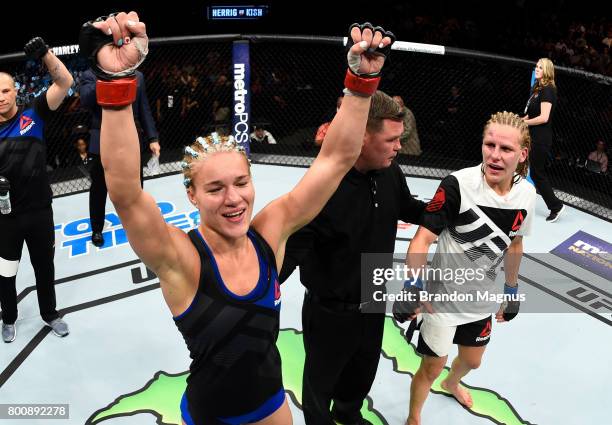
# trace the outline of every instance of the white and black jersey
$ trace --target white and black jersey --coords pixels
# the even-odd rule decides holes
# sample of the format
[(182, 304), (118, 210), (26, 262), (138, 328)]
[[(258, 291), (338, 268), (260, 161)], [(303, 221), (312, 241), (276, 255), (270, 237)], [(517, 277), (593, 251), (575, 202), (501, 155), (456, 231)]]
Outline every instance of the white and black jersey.
[[(514, 237), (528, 235), (531, 229), (534, 213), (536, 194), (535, 188), (523, 179), (516, 183), (507, 194), (502, 196), (496, 193), (486, 182), (480, 165), (456, 171), (443, 179), (434, 196), (424, 211), (421, 225), (439, 236), (437, 249), (427, 275), (427, 291), (431, 293), (466, 293), (471, 292), (475, 300), (477, 291), (492, 291), (497, 272), (507, 249)], [(468, 302), (458, 301), (431, 304), (437, 314), (431, 315), (433, 320), (449, 325), (458, 325), (482, 319), (493, 312), (491, 302), (476, 302), (472, 303)], [(475, 278), (461, 278), (460, 269), (476, 271)], [(436, 275), (433, 271), (441, 272)]]

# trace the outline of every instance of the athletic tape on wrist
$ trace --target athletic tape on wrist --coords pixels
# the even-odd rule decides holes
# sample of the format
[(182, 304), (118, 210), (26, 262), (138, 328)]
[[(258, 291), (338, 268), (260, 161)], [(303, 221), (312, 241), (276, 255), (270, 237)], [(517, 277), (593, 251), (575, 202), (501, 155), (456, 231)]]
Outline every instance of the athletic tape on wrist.
[(349, 68), (347, 70), (344, 82), (345, 87), (351, 92), (364, 96), (372, 96), (376, 91), (378, 87), (381, 77), (380, 76), (374, 77), (365, 77), (354, 74)]
[(137, 88), (137, 81), (136, 77), (132, 77), (128, 78), (124, 78), (111, 80), (97, 80), (96, 85), (96, 95), (97, 103), (101, 106), (125, 106), (134, 102), (136, 98)]
[(518, 285), (516, 286), (510, 286), (506, 283), (504, 286), (504, 294), (516, 295), (518, 292)]
[(421, 279), (419, 278), (415, 279), (409, 279), (404, 281), (404, 288), (407, 288), (413, 286), (417, 287), (417, 288), (422, 290), (423, 288), (423, 283)]

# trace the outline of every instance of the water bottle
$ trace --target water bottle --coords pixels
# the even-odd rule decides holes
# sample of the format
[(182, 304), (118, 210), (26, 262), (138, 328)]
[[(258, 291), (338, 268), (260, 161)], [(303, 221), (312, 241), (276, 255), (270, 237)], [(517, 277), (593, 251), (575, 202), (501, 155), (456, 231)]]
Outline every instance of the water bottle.
[(0, 175), (0, 213), (5, 215), (11, 213), (10, 192), (9, 194), (10, 185), (8, 179)]
[(161, 170), (160, 169), (159, 157), (154, 154), (153, 154), (147, 163), (147, 168), (149, 172), (149, 175), (155, 175), (159, 174)]

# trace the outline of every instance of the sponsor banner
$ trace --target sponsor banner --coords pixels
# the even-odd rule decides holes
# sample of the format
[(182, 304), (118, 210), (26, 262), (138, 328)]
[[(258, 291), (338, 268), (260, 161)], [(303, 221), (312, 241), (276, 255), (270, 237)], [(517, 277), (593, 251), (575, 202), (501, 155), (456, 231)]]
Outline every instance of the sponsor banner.
[(79, 45), (63, 45), (65, 46), (60, 46), (52, 47), (51, 50), (56, 56), (70, 55), (79, 53)]
[[(92, 229), (89, 216), (56, 224), (54, 228), (62, 240), (58, 247), (61, 250), (66, 250), (70, 259), (71, 258), (89, 254), (90, 249), (95, 249), (91, 242)], [(166, 222), (186, 232), (198, 226), (200, 222), (199, 210), (185, 211), (177, 211), (175, 206), (172, 202), (164, 201), (157, 202), (161, 214)], [(105, 250), (128, 244), (128, 241), (126, 233), (117, 214), (113, 212), (105, 215), (106, 224), (103, 233), (105, 243), (97, 250)]]
[(232, 134), (238, 143), (244, 147), (248, 155), (250, 152), (249, 146), (250, 114), (250, 73), (249, 50), (249, 45), (248, 41), (242, 40), (233, 42), (233, 86), (234, 92), (233, 111), (232, 115), (233, 119)]
[(583, 268), (612, 282), (612, 245), (605, 241), (582, 231), (578, 231), (573, 235), (551, 251), (551, 253)]

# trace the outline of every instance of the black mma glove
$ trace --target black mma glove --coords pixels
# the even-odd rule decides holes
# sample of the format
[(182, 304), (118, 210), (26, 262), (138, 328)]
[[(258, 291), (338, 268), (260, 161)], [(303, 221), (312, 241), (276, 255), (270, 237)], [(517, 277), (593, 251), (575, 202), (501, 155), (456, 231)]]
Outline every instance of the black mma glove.
[(420, 278), (415, 280), (408, 280), (404, 282), (404, 286), (398, 295), (399, 297), (401, 294), (401, 298), (395, 300), (392, 308), (393, 316), (399, 323), (403, 323), (410, 319), (415, 313), (416, 309), (420, 307), (420, 294), (424, 286)]
[(49, 48), (41, 37), (35, 37), (30, 40), (24, 47), (24, 51), (28, 59), (37, 60), (41, 59), (44, 55), (48, 52)]
[[(519, 312), (520, 306), (520, 301), (518, 300), (507, 301), (504, 310), (503, 317), (505, 321), (509, 321), (515, 318)], [(504, 286), (504, 294), (511, 295), (515, 298), (519, 298), (518, 297), (518, 286), (510, 286), (506, 283)]]
[[(362, 31), (368, 27), (373, 33), (380, 31), (383, 37), (388, 37), (392, 40), (390, 44), (382, 48), (368, 48), (367, 53), (369, 55), (380, 55), (385, 57), (385, 61), (388, 61), (391, 51), (391, 47), (396, 39), (394, 34), (390, 31), (385, 31), (381, 26), (373, 27), (371, 23), (367, 22), (363, 24), (354, 23), (349, 27), (348, 34), (349, 34), (346, 47), (348, 51), (354, 44), (351, 36), (351, 32), (354, 27), (358, 27)], [(380, 76), (381, 72), (368, 74), (357, 74), (356, 70), (351, 66), (348, 67), (352, 72), (363, 77), (375, 77)]]
[[(121, 12), (107, 17), (100, 17), (93, 21), (86, 22), (81, 28), (79, 36), (79, 43), (81, 54), (87, 58), (93, 71), (97, 78), (96, 85), (96, 98), (99, 105), (105, 107), (121, 107), (131, 104), (136, 99), (137, 89), (136, 69), (144, 60), (148, 52), (148, 40), (144, 23), (140, 22), (135, 12), (125, 13)], [(122, 33), (117, 34), (117, 29), (111, 30), (116, 26)], [(114, 44), (113, 31), (115, 38), (121, 35)]]
[[(93, 26), (93, 22), (102, 22), (107, 20), (107, 16), (101, 16), (92, 21), (85, 22), (82, 26), (79, 35), (79, 53), (87, 59), (92, 70), (98, 79), (107, 80), (112, 79), (107, 72), (103, 71), (99, 66), (97, 60), (97, 53), (103, 46), (114, 43), (112, 35), (105, 34), (97, 28)], [(112, 14), (108, 16), (113, 16)]]
[[(366, 67), (370, 66), (373, 62), (377, 62), (378, 57), (383, 57), (382, 62), (384, 62), (389, 55), (391, 50), (391, 46), (395, 40), (394, 34), (385, 30), (381, 27), (372, 27), (371, 23), (358, 24), (354, 23), (349, 28), (349, 33), (347, 41), (347, 51), (348, 69), (345, 78), (344, 84), (349, 94), (352, 94), (366, 97), (373, 95), (376, 91), (379, 85), (382, 66), (374, 66), (375, 72), (367, 72), (361, 67), (364, 57), (367, 61)], [(364, 51), (358, 54), (350, 50), (354, 44), (351, 33), (354, 28), (358, 28), (361, 33), (368, 28), (374, 34), (379, 31), (383, 38), (389, 37), (392, 41), (383, 48), (370, 46)], [(361, 43), (367, 43), (364, 39)], [(365, 49), (366, 45), (361, 48)]]

